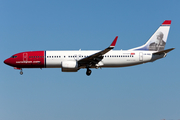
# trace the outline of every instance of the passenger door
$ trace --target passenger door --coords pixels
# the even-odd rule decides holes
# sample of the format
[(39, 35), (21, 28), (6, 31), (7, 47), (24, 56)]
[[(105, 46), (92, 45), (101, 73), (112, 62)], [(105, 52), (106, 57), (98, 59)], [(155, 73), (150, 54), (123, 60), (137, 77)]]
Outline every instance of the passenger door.
[(143, 61), (143, 52), (140, 52), (139, 55), (139, 61)]

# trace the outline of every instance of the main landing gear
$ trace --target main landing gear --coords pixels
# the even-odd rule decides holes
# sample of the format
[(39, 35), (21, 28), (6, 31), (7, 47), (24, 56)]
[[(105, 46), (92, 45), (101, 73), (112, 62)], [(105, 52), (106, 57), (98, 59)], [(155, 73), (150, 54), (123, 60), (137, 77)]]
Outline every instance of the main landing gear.
[(92, 71), (88, 68), (87, 67), (86, 75), (89, 76), (91, 75)]

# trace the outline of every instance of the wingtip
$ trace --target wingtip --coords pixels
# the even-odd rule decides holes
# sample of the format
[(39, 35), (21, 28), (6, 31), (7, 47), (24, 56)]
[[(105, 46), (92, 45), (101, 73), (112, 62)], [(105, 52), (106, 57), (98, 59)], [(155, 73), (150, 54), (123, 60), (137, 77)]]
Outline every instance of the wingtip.
[(116, 44), (118, 37), (117, 35), (111, 44), (110, 47), (114, 47)]

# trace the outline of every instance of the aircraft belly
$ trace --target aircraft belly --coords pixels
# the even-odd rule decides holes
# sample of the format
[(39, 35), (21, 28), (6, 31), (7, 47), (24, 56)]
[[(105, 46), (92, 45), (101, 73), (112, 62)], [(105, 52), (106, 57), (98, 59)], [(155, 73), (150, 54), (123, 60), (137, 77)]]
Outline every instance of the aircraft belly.
[(104, 64), (103, 67), (122, 67), (134, 65), (140, 64), (143, 63), (135, 59), (118, 59), (116, 60), (104, 60), (103, 63)]

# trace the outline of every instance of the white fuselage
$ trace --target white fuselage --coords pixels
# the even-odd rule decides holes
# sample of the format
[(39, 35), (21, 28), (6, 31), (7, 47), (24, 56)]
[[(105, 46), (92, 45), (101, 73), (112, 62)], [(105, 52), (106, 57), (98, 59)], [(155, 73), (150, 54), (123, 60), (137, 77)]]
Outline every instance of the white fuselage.
[[(97, 65), (97, 67), (123, 67), (135, 65), (144, 63), (149, 62), (151, 62), (155, 60), (163, 57), (163, 55), (153, 56), (152, 53), (156, 51), (130, 51), (116, 50), (112, 50), (107, 53), (103, 55), (104, 57)], [(61, 68), (62, 66), (61, 62), (62, 63), (64, 61), (77, 61), (95, 53), (100, 52), (97, 50), (98, 51), (92, 50), (94, 51), (84, 50), (81, 50), (77, 51), (46, 51), (46, 68)]]

